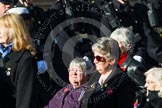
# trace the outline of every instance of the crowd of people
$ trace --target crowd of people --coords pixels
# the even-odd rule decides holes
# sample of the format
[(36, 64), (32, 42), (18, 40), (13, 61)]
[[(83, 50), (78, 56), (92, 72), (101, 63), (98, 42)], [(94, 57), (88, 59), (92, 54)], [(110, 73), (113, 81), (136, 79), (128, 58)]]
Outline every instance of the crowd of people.
[(162, 44), (162, 1), (160, 0), (55, 0), (53, 4), (47, 10), (43, 10), (42, 8), (35, 6), (32, 0), (0, 0), (0, 107), (5, 108), (162, 108)]

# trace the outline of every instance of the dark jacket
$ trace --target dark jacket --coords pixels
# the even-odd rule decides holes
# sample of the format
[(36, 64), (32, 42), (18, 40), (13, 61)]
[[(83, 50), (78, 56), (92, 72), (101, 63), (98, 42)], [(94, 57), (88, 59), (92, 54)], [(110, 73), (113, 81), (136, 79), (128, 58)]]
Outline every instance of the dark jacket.
[(138, 86), (144, 86), (145, 82), (145, 78), (144, 74), (146, 71), (146, 70), (145, 66), (141, 63), (137, 61), (134, 59), (133, 58), (131, 55), (128, 55), (126, 59), (120, 66), (121, 68), (125, 68), (125, 71), (127, 71), (128, 75), (133, 81)]
[[(18, 52), (12, 52), (4, 58), (4, 66), (6, 67), (8, 75), (6, 75), (6, 79), (7, 77), (9, 82), (6, 82), (6, 85), (0, 86), (0, 107), (5, 108), (39, 108), (38, 104), (39, 105), (40, 105), (38, 101), (39, 101), (37, 91), (36, 75), (37, 71), (37, 65), (34, 56), (33, 56), (27, 51), (22, 51)], [(9, 83), (10, 81), (10, 85)]]
[(158, 95), (158, 91), (149, 91), (149, 95), (148, 96), (144, 107), (142, 108), (161, 108), (162, 106), (162, 97), (161, 99)]
[(146, 96), (145, 97), (146, 91), (144, 88), (145, 81), (145, 77), (144, 72), (145, 74), (146, 70), (145, 66), (141, 63), (135, 60), (134, 59), (130, 54), (129, 54), (126, 59), (126, 60), (119, 66), (127, 72), (128, 76), (129, 77), (131, 78), (133, 82), (136, 86), (135, 93), (136, 91), (136, 99), (138, 99), (138, 107), (141, 108), (142, 108), (145, 102)]
[(127, 75), (127, 73), (125, 73), (118, 68), (116, 70), (112, 72), (108, 78), (107, 78), (102, 87), (97, 84), (98, 80), (99, 80), (100, 74), (98, 73), (95, 74), (90, 81), (90, 88), (85, 92), (83, 100), (82, 108), (131, 108), (133, 107), (133, 103), (135, 98), (134, 85), (130, 79)]
[(160, 62), (162, 63), (162, 44), (161, 46), (162, 39), (159, 35), (159, 34), (154, 31), (153, 28), (152, 28), (146, 23), (144, 23), (144, 30), (147, 37), (147, 52), (149, 56), (153, 58), (153, 60), (157, 60), (155, 61)]
[(43, 108), (79, 108), (80, 106), (80, 105), (82, 98), (82, 92), (83, 94), (87, 86), (85, 85), (88, 83), (86, 83), (82, 85), (78, 88), (74, 89), (71, 84), (69, 84), (65, 87), (58, 91), (55, 95), (50, 101), (48, 105)]
[[(152, 13), (150, 14), (149, 14), (147, 19), (145, 23), (144, 24), (144, 30), (145, 34), (147, 37), (147, 52), (150, 57), (157, 62), (158, 62), (162, 63), (162, 44), (161, 46), (162, 38), (162, 13), (161, 15), (162, 11), (162, 1), (160, 0), (148, 0), (151, 4), (152, 2), (152, 8), (148, 8), (151, 10), (147, 11)], [(153, 66), (159, 66), (155, 64), (154, 64)]]

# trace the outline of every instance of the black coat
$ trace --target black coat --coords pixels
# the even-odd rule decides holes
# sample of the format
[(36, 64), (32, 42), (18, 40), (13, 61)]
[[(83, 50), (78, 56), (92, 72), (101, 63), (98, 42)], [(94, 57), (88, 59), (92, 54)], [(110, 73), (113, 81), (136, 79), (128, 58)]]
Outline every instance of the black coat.
[(161, 99), (158, 95), (158, 91), (149, 91), (149, 95), (148, 96), (144, 107), (142, 108), (162, 108), (162, 97)]
[(100, 75), (101, 74), (97, 73), (93, 76), (92, 77), (90, 81), (90, 85), (88, 90), (86, 91), (84, 95), (83, 100), (82, 108), (131, 108), (133, 107), (133, 103), (135, 98), (134, 85), (127, 75), (128, 74), (122, 71), (118, 68), (113, 72), (112, 72), (108, 78), (107, 78), (102, 87), (100, 86), (98, 86), (97, 82), (99, 79)]
[[(0, 88), (0, 107), (5, 108), (39, 108), (38, 104), (39, 105), (40, 105), (38, 101), (39, 101), (38, 96), (37, 85), (36, 80), (37, 66), (35, 58), (27, 51), (21, 51), (19, 52), (12, 52), (4, 58), (4, 66), (7, 68), (8, 72), (8, 77), (6, 74), (6, 78), (8, 78), (8, 82), (5, 82), (6, 85), (1, 85)], [(0, 84), (2, 84), (1, 81)]]
[[(150, 1), (152, 4), (153, 2), (153, 8), (154, 10), (150, 16), (150, 17), (148, 16), (145, 20), (144, 22), (143, 20), (143, 26), (145, 35), (147, 38), (147, 51), (148, 55), (154, 60), (150, 60), (152, 61), (161, 62), (162, 64), (162, 46), (161, 44), (162, 40), (161, 35), (162, 37), (162, 13), (161, 15), (162, 11), (162, 4), (161, 0), (147, 0)], [(156, 65), (154, 62), (153, 66), (158, 66), (156, 62)], [(149, 11), (151, 11), (150, 9)]]
[(124, 62), (120, 65), (123, 70), (124, 68), (127, 73), (129, 78), (130, 77), (131, 78), (133, 82), (136, 86), (136, 99), (138, 99), (139, 108), (143, 108), (143, 106), (145, 102), (146, 96), (145, 97), (146, 93), (146, 90), (144, 88), (145, 81), (145, 77), (144, 72), (145, 74), (146, 70), (145, 66), (141, 63), (137, 61), (133, 58), (131, 54), (129, 54)]
[(133, 80), (133, 83), (134, 81), (136, 85), (140, 86), (144, 86), (145, 82), (145, 78), (144, 74), (146, 71), (146, 70), (145, 66), (141, 63), (137, 61), (134, 59), (133, 59), (132, 55), (128, 55), (126, 59), (121, 65), (121, 67), (124, 67), (127, 72), (129, 77)]
[[(158, 35), (160, 34), (158, 34), (155, 32), (154, 32), (153, 28), (152, 28), (147, 24), (145, 22), (144, 26), (144, 30), (147, 37), (147, 52), (150, 57), (157, 62), (161, 62), (162, 64), (162, 44), (161, 46), (162, 38)], [(157, 64), (154, 64), (154, 66), (157, 66)]]

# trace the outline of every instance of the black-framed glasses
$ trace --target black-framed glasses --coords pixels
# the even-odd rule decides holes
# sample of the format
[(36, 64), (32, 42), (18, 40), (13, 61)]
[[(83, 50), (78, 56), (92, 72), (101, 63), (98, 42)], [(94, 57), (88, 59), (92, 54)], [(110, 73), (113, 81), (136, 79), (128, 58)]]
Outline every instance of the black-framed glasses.
[(106, 62), (106, 61), (105, 57), (98, 56), (94, 56), (95, 59), (99, 62)]

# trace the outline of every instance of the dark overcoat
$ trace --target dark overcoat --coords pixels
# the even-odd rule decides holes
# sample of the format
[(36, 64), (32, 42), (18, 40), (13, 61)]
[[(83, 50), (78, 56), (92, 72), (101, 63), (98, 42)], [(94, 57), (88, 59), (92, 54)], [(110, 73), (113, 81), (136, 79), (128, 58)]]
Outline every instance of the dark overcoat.
[(116, 70), (111, 73), (103, 84), (102, 86), (98, 86), (97, 81), (99, 80), (100, 74), (98, 73), (95, 74), (90, 81), (91, 85), (90, 83), (89, 89), (85, 92), (83, 99), (82, 106), (82, 108), (131, 108), (133, 107), (133, 103), (135, 98), (135, 94), (134, 89), (135, 91), (134, 85), (127, 75), (127, 73), (123, 72), (118, 68)]
[(0, 107), (5, 108), (39, 108), (39, 103), (36, 79), (37, 66), (35, 58), (27, 51), (21, 51), (17, 52), (12, 52), (4, 58), (4, 65), (6, 68), (6, 76), (3, 77), (8, 80), (2, 81), (5, 83), (1, 83), (0, 81)]
[(144, 73), (146, 72), (146, 67), (141, 63), (135, 60), (131, 54), (129, 54), (124, 62), (120, 65), (121, 67), (121, 68), (125, 69), (125, 72), (126, 70), (128, 75), (133, 81), (138, 86), (144, 86), (145, 82), (145, 77)]
[(162, 98), (158, 96), (158, 92), (160, 91), (149, 91), (149, 96), (148, 94), (146, 102), (143, 108), (161, 108), (162, 106)]

